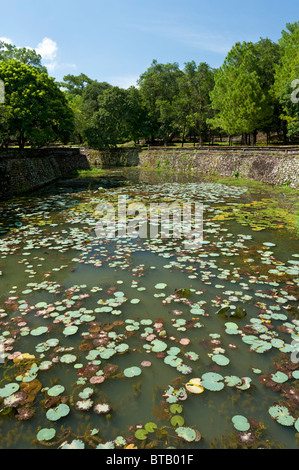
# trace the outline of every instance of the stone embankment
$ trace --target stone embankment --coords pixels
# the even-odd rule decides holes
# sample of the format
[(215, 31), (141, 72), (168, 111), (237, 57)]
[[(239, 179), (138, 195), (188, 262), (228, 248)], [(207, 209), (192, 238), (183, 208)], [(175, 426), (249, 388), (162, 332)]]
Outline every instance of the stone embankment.
[(129, 167), (135, 167), (182, 172), (188, 171), (198, 175), (229, 176), (238, 176), (244, 178), (257, 180), (265, 183), (277, 185), (288, 185), (293, 188), (299, 189), (299, 148), (270, 148), (266, 149), (258, 148), (228, 148), (224, 149), (210, 148), (182, 148), (170, 149), (156, 148), (145, 150), (134, 148), (121, 148), (113, 150), (98, 151), (89, 149), (66, 147), (54, 147), (34, 150), (30, 149), (20, 150), (16, 149), (0, 150), (0, 199), (6, 199), (19, 194), (26, 193), (51, 183), (58, 179), (72, 177), (77, 170), (84, 170), (96, 168)]
[(261, 148), (249, 148), (205, 149), (162, 149), (157, 149), (145, 150), (139, 153), (139, 165), (143, 167), (162, 169), (167, 169), (173, 171), (191, 171), (200, 175), (227, 176), (236, 176), (248, 179), (251, 179), (274, 185), (288, 185), (293, 188), (299, 189), (299, 148), (269, 148), (265, 149)]

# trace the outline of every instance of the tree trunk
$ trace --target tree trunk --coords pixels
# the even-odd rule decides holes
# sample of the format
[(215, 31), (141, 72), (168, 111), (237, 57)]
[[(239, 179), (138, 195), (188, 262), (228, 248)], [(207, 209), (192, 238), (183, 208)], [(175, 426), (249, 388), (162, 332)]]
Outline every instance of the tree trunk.
[(256, 146), (257, 131), (256, 130), (253, 132), (252, 139), (252, 146)]
[(25, 139), (23, 134), (21, 132), (19, 138), (18, 144), (19, 142), (19, 147), (20, 149), (24, 149), (25, 143)]

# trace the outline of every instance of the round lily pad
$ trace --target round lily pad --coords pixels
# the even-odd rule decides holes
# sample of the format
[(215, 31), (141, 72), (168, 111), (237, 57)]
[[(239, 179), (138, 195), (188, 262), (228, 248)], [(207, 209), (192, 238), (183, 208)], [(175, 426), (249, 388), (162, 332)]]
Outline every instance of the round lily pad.
[(170, 412), (174, 414), (179, 413), (181, 413), (183, 409), (181, 405), (177, 404), (172, 404), (169, 409), (170, 409)]
[(9, 396), (13, 394), (14, 393), (19, 390), (19, 385), (16, 383), (8, 383), (10, 384), (6, 384), (3, 388), (0, 389), (0, 397), (4, 398)]
[(213, 363), (214, 361), (216, 364), (224, 366), (229, 364), (230, 362), (230, 360), (225, 356), (221, 354), (216, 354), (212, 356)]
[(135, 433), (135, 437), (139, 440), (145, 440), (147, 439), (148, 431), (144, 429), (137, 429)]
[(78, 326), (74, 325), (70, 326), (68, 326), (64, 328), (63, 333), (66, 336), (68, 336), (76, 334), (78, 330)]
[(47, 392), (49, 396), (57, 396), (64, 392), (65, 388), (64, 386), (60, 385), (56, 385), (52, 387), (47, 391)]
[(130, 378), (133, 377), (140, 375), (142, 371), (141, 370), (139, 367), (135, 366), (127, 368), (124, 370), (124, 374), (125, 376)]
[(37, 328), (36, 328), (32, 330), (31, 330), (30, 334), (33, 336), (38, 336), (43, 334), (47, 332), (48, 332), (48, 327), (39, 327)]
[(167, 286), (167, 284), (165, 283), (159, 283), (155, 285), (155, 288), (159, 290), (162, 290), (166, 288)]
[(189, 427), (184, 427), (182, 426), (177, 428), (176, 427), (175, 431), (179, 437), (180, 437), (186, 441), (189, 442), (191, 442), (195, 440), (197, 436), (195, 430)]
[(271, 375), (272, 380), (275, 382), (279, 383), (283, 383), (287, 381), (288, 380), (288, 376), (284, 373), (280, 371), (275, 372), (277, 373)]
[(201, 379), (202, 381), (202, 386), (206, 389), (212, 391), (221, 391), (224, 387), (224, 383), (222, 382), (223, 378), (220, 374), (212, 372), (208, 372), (204, 374), (203, 374)]
[(232, 419), (234, 426), (238, 431), (248, 431), (250, 428), (250, 424), (247, 419), (247, 418), (241, 415), (235, 415)]
[(161, 352), (167, 349), (167, 344), (160, 340), (157, 339), (153, 340), (151, 344), (152, 344), (152, 351), (155, 352)]
[(268, 410), (271, 417), (279, 423), (285, 426), (291, 426), (295, 423), (295, 418), (291, 415), (287, 407), (286, 406), (278, 405), (273, 405)]
[(37, 439), (40, 441), (47, 441), (52, 440), (56, 433), (56, 430), (52, 428), (42, 428), (37, 434)]
[(67, 416), (69, 414), (70, 410), (69, 406), (66, 404), (59, 404), (57, 407), (49, 409), (46, 414), (47, 418), (51, 421), (56, 421), (63, 417)]
[(179, 426), (179, 427), (184, 425), (184, 418), (180, 415), (176, 415), (172, 416), (172, 417), (170, 421), (172, 426)]
[(147, 422), (149, 423), (146, 423), (144, 427), (146, 430), (147, 431), (151, 433), (155, 431), (156, 428), (157, 430), (157, 426), (156, 424), (152, 422)]

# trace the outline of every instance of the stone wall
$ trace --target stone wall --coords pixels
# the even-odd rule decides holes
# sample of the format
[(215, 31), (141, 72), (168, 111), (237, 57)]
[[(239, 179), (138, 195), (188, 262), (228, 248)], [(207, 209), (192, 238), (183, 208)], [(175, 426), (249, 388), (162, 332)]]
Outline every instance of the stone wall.
[(103, 168), (137, 166), (159, 169), (165, 169), (178, 172), (191, 171), (196, 174), (228, 176), (236, 175), (244, 178), (253, 179), (270, 184), (281, 185), (287, 184), (294, 188), (299, 189), (299, 149), (286, 149), (280, 151), (276, 149), (227, 149), (223, 150), (211, 149), (162, 149), (144, 150), (129, 148), (101, 151), (68, 147), (62, 148), (55, 147), (35, 150), (31, 149), (20, 150), (16, 149), (0, 150), (0, 199), (4, 199), (33, 190), (53, 182), (58, 179), (72, 177), (76, 170), (84, 170), (94, 168)]
[(104, 168), (121, 167), (125, 167), (138, 166), (139, 162), (139, 148), (116, 148), (118, 149), (100, 150), (102, 151), (89, 149), (85, 150), (82, 150), (86, 156), (91, 168)]
[(85, 155), (80, 152), (80, 149), (64, 148), (49, 148), (34, 150), (30, 149), (20, 150), (16, 149), (0, 150), (0, 199), (8, 198), (12, 196), (33, 190), (48, 184), (60, 178), (71, 176), (76, 169), (86, 169), (90, 168), (88, 161)]
[(286, 184), (295, 189), (299, 189), (299, 150), (289, 149), (285, 149), (280, 151), (276, 149), (263, 150), (259, 149), (230, 149), (218, 151), (217, 150), (183, 149), (179, 149), (171, 150), (158, 148), (160, 149), (145, 150), (139, 153), (139, 165), (143, 167), (162, 169), (167, 169), (173, 171), (191, 171), (201, 175), (238, 176), (244, 178), (256, 180), (269, 184), (280, 185)]
[(75, 148), (67, 147), (63, 148), (53, 147), (54, 148), (35, 149), (26, 149), (22, 150), (16, 149), (0, 149), (0, 199), (4, 199), (36, 189), (51, 183), (58, 179), (72, 177), (77, 170), (85, 170), (97, 167), (102, 168), (121, 166), (138, 166), (138, 149), (121, 149), (105, 151), (98, 151), (81, 148)]

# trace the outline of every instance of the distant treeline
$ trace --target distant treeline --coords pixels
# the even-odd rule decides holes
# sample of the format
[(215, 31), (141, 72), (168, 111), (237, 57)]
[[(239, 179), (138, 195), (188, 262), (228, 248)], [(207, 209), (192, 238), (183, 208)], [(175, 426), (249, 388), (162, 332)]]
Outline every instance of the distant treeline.
[(176, 63), (161, 64), (154, 60), (150, 66), (140, 77), (136, 86), (125, 89), (92, 79), (84, 74), (65, 76), (61, 84), (48, 76), (47, 71), (41, 64), (41, 57), (32, 50), (22, 49), (0, 42), (0, 78), (5, 84), (5, 103), (0, 105), (0, 144), (5, 147), (16, 141), (21, 148), (26, 144), (33, 146), (47, 145), (54, 142), (86, 144), (90, 147), (99, 149), (112, 148), (122, 143), (158, 142), (167, 145), (176, 138), (183, 142), (211, 143), (215, 137), (225, 137), (241, 136), (243, 145), (255, 145), (258, 132), (263, 132), (269, 144), (270, 136), (274, 134), (284, 143), (291, 143), (299, 139), (299, 22), (287, 24), (278, 43), (262, 38), (257, 42), (237, 42), (228, 53), (221, 68), (214, 69), (204, 62), (197, 64), (193, 61), (185, 63), (183, 69)]

